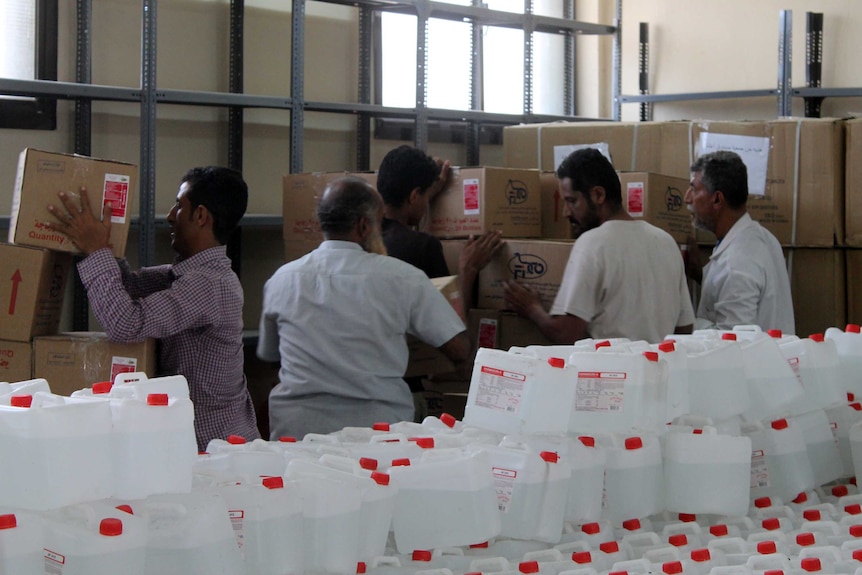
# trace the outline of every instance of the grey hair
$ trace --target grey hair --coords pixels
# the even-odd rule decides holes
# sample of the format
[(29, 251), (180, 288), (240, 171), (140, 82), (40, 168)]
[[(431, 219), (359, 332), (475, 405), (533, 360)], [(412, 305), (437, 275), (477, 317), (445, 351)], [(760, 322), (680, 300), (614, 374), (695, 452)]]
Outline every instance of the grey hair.
[(360, 178), (347, 176), (333, 181), (325, 189), (317, 209), (317, 216), (324, 234), (331, 235), (339, 235), (349, 233), (359, 221), (363, 217), (374, 220), (381, 205), (380, 197), (368, 182)]
[(739, 208), (745, 205), (749, 196), (747, 169), (741, 157), (733, 151), (719, 150), (699, 157), (691, 166), (690, 172), (701, 174), (701, 180), (706, 190), (711, 194), (720, 190), (726, 199), (729, 206), (733, 208)]

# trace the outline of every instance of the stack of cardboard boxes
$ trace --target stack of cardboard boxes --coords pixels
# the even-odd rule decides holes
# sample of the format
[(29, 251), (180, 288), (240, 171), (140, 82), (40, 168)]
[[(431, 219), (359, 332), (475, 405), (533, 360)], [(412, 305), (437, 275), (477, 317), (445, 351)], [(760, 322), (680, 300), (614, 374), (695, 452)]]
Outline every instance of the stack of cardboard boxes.
[(151, 340), (131, 345), (111, 345), (104, 333), (89, 332), (59, 333), (63, 303), (74, 254), (80, 253), (64, 235), (46, 229), (45, 224), (54, 220), (46, 208), (50, 204), (58, 205), (57, 191), (64, 191), (77, 203), (81, 186), (86, 188), (94, 210), (99, 211), (106, 201), (111, 203), (111, 239), (113, 252), (118, 257), (124, 255), (130, 220), (130, 210), (137, 185), (137, 167), (130, 164), (29, 149), (25, 149), (20, 156), (14, 193), (8, 243), (0, 245), (0, 308), (5, 313), (0, 325), (0, 381), (14, 382), (37, 377), (45, 378), (55, 393), (67, 394), (98, 381), (111, 380), (116, 373), (127, 371), (143, 371), (155, 375), (155, 342)]
[[(834, 326), (843, 327), (847, 320), (847, 294), (850, 294), (851, 319), (860, 319), (853, 306), (862, 309), (852, 292), (852, 278), (862, 276), (862, 257), (845, 246), (862, 246), (862, 199), (855, 191), (854, 175), (862, 183), (862, 172), (852, 160), (862, 143), (862, 122), (856, 120), (820, 119), (782, 119), (771, 121), (716, 122), (701, 121), (594, 123), (562, 123), (516, 126), (504, 128), (504, 153), (507, 166), (550, 170), (576, 146), (595, 146), (609, 155), (618, 170), (650, 172), (649, 177), (621, 173), (626, 207), (633, 213), (632, 195), (632, 179), (676, 178), (679, 184), (667, 187), (666, 212), (647, 209), (644, 217), (681, 241), (692, 232), (686, 210), (670, 188), (685, 192), (691, 163), (699, 154), (716, 149), (733, 149), (741, 154), (749, 169), (750, 192), (749, 211), (752, 217), (770, 230), (785, 248), (791, 278), (798, 335), (804, 336)], [(697, 239), (707, 257), (716, 240), (713, 235), (699, 232)], [(845, 243), (845, 196), (847, 214)]]

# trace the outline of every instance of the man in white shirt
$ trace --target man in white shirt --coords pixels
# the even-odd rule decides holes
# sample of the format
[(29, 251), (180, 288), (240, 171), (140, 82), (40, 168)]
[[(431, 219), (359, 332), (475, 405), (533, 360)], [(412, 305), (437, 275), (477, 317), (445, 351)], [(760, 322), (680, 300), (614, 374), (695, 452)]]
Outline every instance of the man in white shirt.
[(371, 427), (376, 422), (413, 421), (414, 406), (410, 391), (403, 378), (408, 363), (407, 333), (435, 347), (455, 363), (468, 359), (471, 348), (464, 325), (456, 311), (419, 268), (385, 254), (381, 232), (383, 201), (379, 193), (360, 178), (342, 178), (331, 183), (323, 193), (317, 211), (325, 241), (313, 252), (280, 268), (265, 284), (257, 354), (266, 361), (280, 361), (279, 383), (270, 394), (269, 408), (271, 439), (287, 436), (301, 437), (308, 433), (330, 433), (349, 426)]
[(587, 337), (600, 338), (623, 337), (657, 343), (670, 333), (691, 333), (694, 316), (680, 250), (673, 238), (661, 229), (631, 217), (623, 207), (619, 178), (610, 162), (597, 149), (584, 149), (571, 153), (556, 170), (561, 194), (565, 200), (565, 214), (572, 224), (583, 231), (572, 248), (560, 289), (549, 312), (545, 310), (538, 294), (515, 281), (505, 284), (505, 299), (510, 308), (533, 321), (544, 335), (555, 343), (570, 344)]
[(748, 187), (747, 168), (738, 154), (728, 151), (718, 151), (699, 157), (691, 167), (691, 182), (684, 199), (693, 216), (695, 227), (713, 232), (718, 240), (707, 265), (700, 270), (695, 253), (691, 255), (687, 273), (693, 280), (702, 283), (696, 323), (697, 328), (731, 329), (736, 325), (759, 325), (763, 330), (778, 329), (787, 334), (796, 333), (789, 277), (781, 247), (777, 239), (757, 222), (753, 221), (747, 211)]

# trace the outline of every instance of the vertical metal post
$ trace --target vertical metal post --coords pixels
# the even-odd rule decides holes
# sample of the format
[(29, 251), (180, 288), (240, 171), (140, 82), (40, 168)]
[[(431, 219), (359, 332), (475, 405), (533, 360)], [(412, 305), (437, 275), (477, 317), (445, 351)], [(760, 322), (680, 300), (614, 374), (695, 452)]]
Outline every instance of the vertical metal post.
[[(92, 12), (92, 0), (77, 0), (76, 76), (76, 83), (91, 84), (92, 56), (92, 41), (91, 34)], [(92, 113), (92, 104), (89, 99), (75, 99), (75, 112), (74, 149), (75, 153), (87, 156), (91, 155)], [(86, 291), (75, 267), (72, 309), (72, 329), (76, 331), (87, 331), (89, 327), (89, 306)]]
[[(820, 88), (822, 84), (822, 60), (823, 38), (823, 13), (808, 12), (806, 20), (806, 88)], [(821, 114), (822, 97), (805, 97), (804, 101), (805, 109), (805, 117), (819, 118)]]
[[(564, 92), (564, 106), (563, 113), (572, 116), (577, 114), (577, 82), (576, 57), (577, 51), (575, 34), (570, 32), (564, 35), (564, 84), (563, 88)], [(575, 20), (575, 13), (574, 0), (564, 0), (563, 9), (564, 10), (563, 17), (571, 20)]]
[[(359, 42), (358, 59), (359, 82), (358, 91), (358, 102), (364, 104), (371, 104), (371, 70), (373, 30), (373, 11), (361, 5), (358, 9)], [(357, 124), (356, 133), (356, 169), (362, 171), (370, 170), (370, 148), (371, 120), (369, 114), (359, 113), (356, 119)]]
[[(647, 22), (641, 22), (639, 25), (639, 94), (644, 95), (649, 95), (649, 27)], [(648, 121), (652, 119), (652, 108), (651, 104), (645, 102), (640, 104), (640, 121)]]
[[(483, 85), (483, 26), (478, 22), (474, 20), (471, 25), (471, 34), (470, 103), (471, 110), (484, 110)], [(480, 153), (480, 133), (481, 125), (474, 120), (467, 123), (466, 139), (466, 164), (476, 166), (481, 164)], [(482, 0), (472, 0), (472, 4), (477, 7), (482, 5)]]
[[(229, 69), (229, 92), (234, 93), (243, 93), (244, 89), (244, 0), (231, 0), (230, 8)], [(243, 132), (244, 110), (241, 106), (229, 106), (228, 111), (228, 167), (242, 172), (243, 166)], [(237, 226), (227, 244), (227, 254), (231, 261), (233, 271), (239, 276), (241, 275), (242, 247), (242, 228)]]
[(621, 121), (621, 97), (622, 93), (621, 86), (621, 73), (622, 33), (622, 0), (617, 0), (614, 24), (615, 28), (613, 47), (612, 97), (613, 102), (613, 120), (617, 121)]
[(139, 227), (139, 264), (144, 267), (153, 263), (155, 240), (155, 219), (156, 105), (157, 5), (159, 0), (142, 0), (143, 9), (142, 20), (142, 40), (140, 142), (140, 204)]
[(780, 15), (779, 46), (778, 77), (778, 108), (777, 112), (779, 117), (784, 117), (792, 115), (792, 10), (781, 10)]
[(523, 112), (525, 116), (525, 121), (529, 122), (534, 111), (533, 92), (533, 82), (534, 38), (533, 38), (535, 27), (533, 15), (533, 4), (532, 0), (524, 0), (524, 12), (525, 16), (524, 35), (524, 66), (523, 89)]
[(427, 2), (423, 1), (417, 4), (417, 63), (416, 86), (416, 112), (414, 142), (416, 147), (423, 150), (427, 149), (429, 135), (428, 122), (429, 116), (427, 106), (427, 86), (428, 76), (427, 72), (428, 58), (428, 31), (431, 9)]
[(291, 117), (290, 136), (291, 140), (290, 163), (290, 173), (299, 173), (303, 171), (303, 143), (304, 121), (304, 49), (306, 0), (292, 0), (292, 13), (291, 18), (292, 22), (291, 73)]

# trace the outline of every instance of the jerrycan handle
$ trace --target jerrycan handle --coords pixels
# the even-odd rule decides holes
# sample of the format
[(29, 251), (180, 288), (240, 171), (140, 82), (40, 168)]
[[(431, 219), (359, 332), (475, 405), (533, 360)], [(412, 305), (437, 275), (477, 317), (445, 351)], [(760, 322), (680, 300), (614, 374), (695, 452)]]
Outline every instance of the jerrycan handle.
[(732, 332), (746, 332), (759, 333), (763, 331), (759, 325), (744, 324), (746, 325), (737, 325), (733, 327)]
[(334, 444), (332, 445), (338, 444), (338, 440), (333, 436), (328, 435), (324, 434), (312, 433), (308, 433), (302, 438), (302, 443), (315, 443)]
[(401, 567), (401, 563), (399, 558), (395, 556), (376, 556), (369, 562), (369, 566), (373, 568), (384, 566), (395, 567)]
[(559, 562), (564, 560), (562, 553), (559, 549), (553, 548), (532, 551), (525, 553), (522, 560), (525, 561), (550, 562)]
[(371, 436), (369, 443), (407, 443), (408, 439), (406, 435), (402, 433), (384, 433)]
[(474, 572), (491, 573), (503, 572), (511, 570), (511, 566), (508, 560), (504, 557), (490, 557), (488, 558), (476, 559), (470, 563), (469, 569)]
[(442, 548), (438, 548), (433, 550), (432, 555), (432, 559), (436, 559), (440, 557), (447, 556), (463, 556), (464, 554), (463, 549), (456, 547), (446, 547)]
[(126, 373), (118, 373), (114, 380), (114, 385), (137, 385), (148, 381), (148, 376), (143, 372), (126, 372)]
[(317, 453), (319, 453), (323, 456), (330, 455), (340, 457), (350, 457), (350, 450), (340, 445), (322, 444), (317, 448)]
[(324, 465), (333, 469), (357, 475), (361, 475), (361, 468), (358, 462), (352, 458), (330, 454), (324, 454), (319, 458), (319, 462)]
[(152, 518), (166, 519), (182, 517), (186, 516), (188, 512), (187, 508), (182, 504), (170, 502), (149, 502), (146, 506), (148, 515)]

